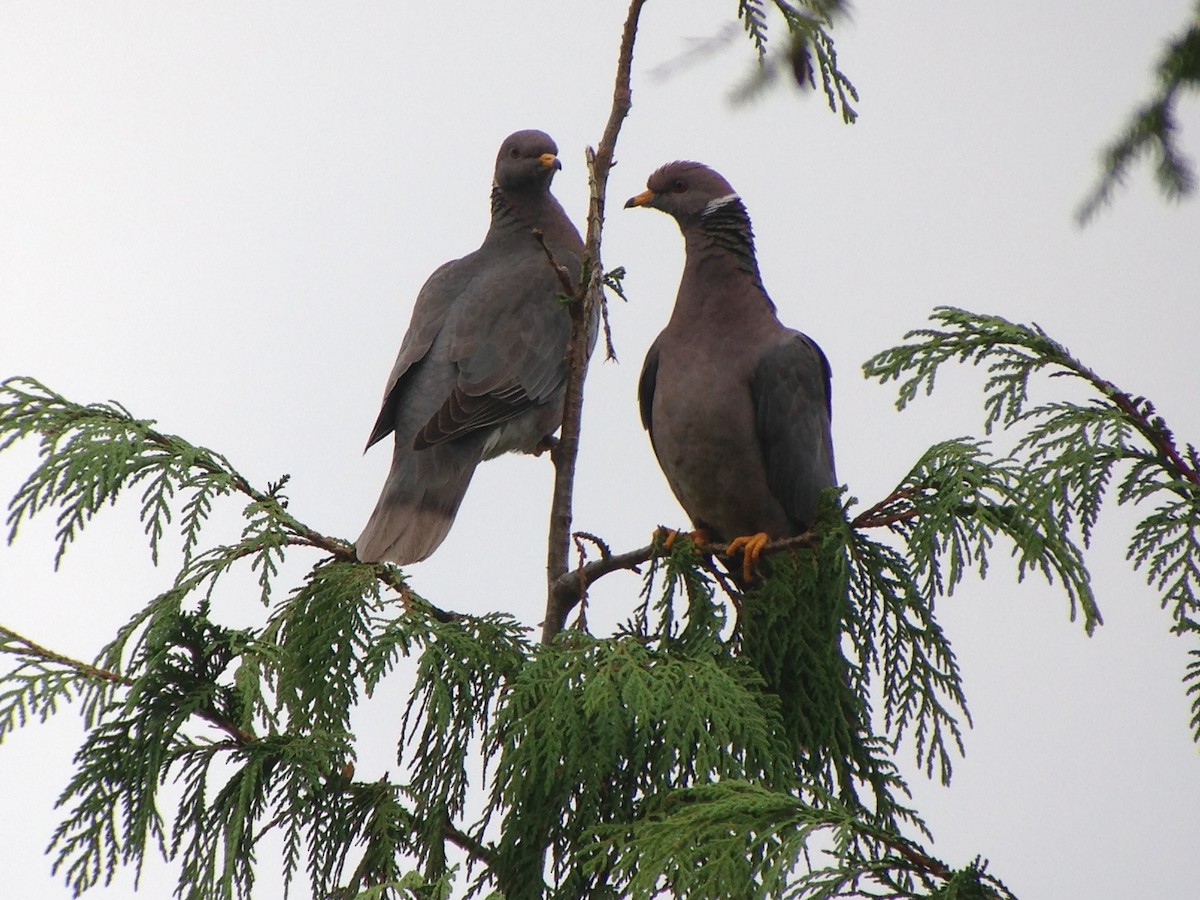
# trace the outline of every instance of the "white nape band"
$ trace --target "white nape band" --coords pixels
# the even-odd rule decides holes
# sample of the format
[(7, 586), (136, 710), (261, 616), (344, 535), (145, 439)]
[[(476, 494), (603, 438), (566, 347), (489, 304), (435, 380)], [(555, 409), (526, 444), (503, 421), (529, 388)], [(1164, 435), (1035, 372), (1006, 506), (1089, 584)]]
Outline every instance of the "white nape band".
[(705, 216), (711, 213), (729, 203), (740, 199), (738, 194), (731, 193), (717, 198), (710, 201), (703, 210), (702, 215)]

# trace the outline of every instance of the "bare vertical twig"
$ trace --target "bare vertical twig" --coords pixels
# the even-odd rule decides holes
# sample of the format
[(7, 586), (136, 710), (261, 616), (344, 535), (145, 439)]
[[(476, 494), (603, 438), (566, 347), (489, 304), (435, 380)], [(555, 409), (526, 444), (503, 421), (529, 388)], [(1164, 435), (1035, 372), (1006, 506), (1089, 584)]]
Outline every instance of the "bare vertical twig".
[(623, 30), (618, 59), (612, 108), (598, 147), (587, 151), (590, 195), (583, 275), (582, 297), (572, 304), (572, 335), (568, 350), (570, 364), (560, 439), (554, 458), (556, 475), (552, 502), (547, 566), (548, 596), (541, 640), (549, 641), (562, 629), (569, 606), (565, 607), (554, 591), (554, 584), (568, 571), (574, 476), (578, 452), (585, 378), (592, 339), (591, 324), (604, 302), (601, 245), (607, 182), (620, 129), (631, 107), (631, 67), (639, 17), (645, 0), (631, 0)]

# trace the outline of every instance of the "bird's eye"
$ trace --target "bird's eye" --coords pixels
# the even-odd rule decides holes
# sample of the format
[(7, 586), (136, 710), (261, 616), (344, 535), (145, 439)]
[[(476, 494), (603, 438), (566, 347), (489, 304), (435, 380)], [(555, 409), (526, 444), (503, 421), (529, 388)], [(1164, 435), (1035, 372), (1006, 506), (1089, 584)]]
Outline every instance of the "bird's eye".
[(520, 155), (520, 150), (516, 147), (512, 147), (509, 151), (509, 157), (513, 159), (517, 159)]
[(672, 191), (676, 193), (682, 193), (688, 191), (688, 185), (682, 180), (677, 180), (672, 185)]

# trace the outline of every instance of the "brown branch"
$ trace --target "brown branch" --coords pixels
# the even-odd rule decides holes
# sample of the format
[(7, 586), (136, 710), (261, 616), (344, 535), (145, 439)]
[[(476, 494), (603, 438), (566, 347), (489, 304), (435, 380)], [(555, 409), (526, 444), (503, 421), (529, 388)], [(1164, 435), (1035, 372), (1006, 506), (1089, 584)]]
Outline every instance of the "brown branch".
[(1051, 344), (1051, 352), (1034, 348), (1050, 361), (1063, 367), (1067, 375), (1077, 377), (1087, 382), (1108, 400), (1129, 419), (1134, 427), (1146, 440), (1158, 456), (1179, 478), (1200, 487), (1200, 472), (1195, 465), (1194, 450), (1191, 454), (1193, 464), (1189, 464), (1183, 457), (1175, 443), (1174, 434), (1161, 417), (1157, 416), (1153, 403), (1145, 398), (1136, 398), (1121, 389), (1084, 364), (1034, 326), (1044, 339)]
[[(358, 559), (354, 543), (318, 532), (296, 519), (288, 510), (284, 502), (274, 494), (258, 491), (230, 467), (229, 474), (233, 475), (237, 489), (256, 502), (273, 506), (275, 513), (293, 537), (286, 542), (288, 546), (305, 546), (325, 551), (338, 561), (371, 565), (378, 580), (398, 593), (406, 609), (419, 606), (439, 622), (447, 623), (463, 619), (463, 614), (442, 609), (413, 594), (402, 575), (396, 567), (386, 563), (365, 563)], [(244, 549), (237, 557), (243, 557), (251, 555), (259, 550), (258, 545)], [(207, 464), (205, 470), (213, 471)]]
[(258, 738), (254, 733), (241, 728), (228, 719), (210, 710), (198, 709), (193, 713), (200, 718), (229, 735), (238, 745), (243, 746), (255, 742)]
[(27, 655), (44, 662), (56, 663), (72, 670), (85, 678), (131, 687), (135, 680), (109, 670), (99, 668), (48, 649), (10, 629), (0, 625), (0, 636), (4, 639), (21, 645), (21, 649), (5, 649), (0, 652)]
[(398, 593), (402, 605), (407, 611), (417, 606), (439, 622), (444, 623), (459, 621), (467, 617), (464, 614), (440, 608), (423, 598), (413, 593), (399, 570), (389, 563), (359, 563), (366, 565), (371, 565), (378, 580)]
[[(495, 870), (495, 849), (484, 844), (454, 826), (447, 816), (443, 822), (442, 834), (444, 838), (468, 854), (472, 858)], [(333, 896), (357, 896), (364, 886), (377, 886), (368, 882), (369, 876), (368, 865), (371, 859), (370, 853), (365, 853), (347, 882), (346, 891)], [(415, 832), (420, 832), (421, 826), (415, 814), (402, 807), (402, 813), (409, 827)], [(375, 783), (394, 790), (386, 775)], [(282, 815), (264, 829), (262, 833), (282, 820)], [(372, 785), (361, 782), (357, 783), (367, 787)]]
[(444, 824), (443, 834), (446, 839), (473, 858), (485, 864), (494, 869), (495, 857), (494, 849), (482, 843), (456, 827), (447, 819)]
[[(571, 610), (584, 599), (590, 585), (600, 578), (612, 572), (624, 569), (636, 571), (638, 566), (658, 555), (663, 555), (663, 551), (652, 544), (623, 554), (602, 556), (561, 575), (551, 583), (546, 615), (547, 619), (543, 623), (543, 635), (552, 636), (561, 631)], [(557, 617), (553, 622), (549, 617), (553, 615)]]
[[(915, 518), (921, 513), (912, 503), (912, 498), (925, 489), (921, 487), (899, 488), (883, 499), (856, 516), (850, 523), (853, 529), (881, 527)], [(910, 506), (889, 512), (884, 512), (901, 500), (909, 501)]]
[[(543, 622), (544, 633), (552, 623), (554, 634), (561, 630), (572, 609), (583, 600), (589, 587), (603, 576), (619, 570), (637, 571), (640, 565), (656, 557), (661, 557), (667, 554), (659, 542), (620, 554), (605, 554), (570, 571), (563, 573), (550, 585), (552, 605), (548, 606), (547, 615), (552, 609), (562, 618), (556, 623)], [(810, 530), (802, 534), (771, 542), (764, 546), (762, 553), (766, 555), (800, 547), (814, 547), (816, 542), (816, 534)], [(722, 543), (708, 543), (699, 548), (706, 554), (724, 556), (729, 545)]]
[[(296, 539), (287, 541), (289, 546), (309, 546), (326, 551), (340, 561), (356, 561), (355, 549), (352, 543), (317, 532), (294, 517), (287, 508), (286, 500), (271, 491), (263, 492), (255, 488), (223, 457), (201, 447), (201, 455), (190, 463), (192, 467), (208, 474), (225, 476), (231, 479), (234, 489), (257, 503), (272, 506), (278, 518)], [(150, 429), (145, 434), (146, 441), (170, 452), (175, 452), (179, 449), (174, 437)], [(275, 489), (281, 488), (290, 477), (285, 474)]]
[(921, 515), (921, 511), (913, 507), (885, 515), (879, 515), (869, 518), (856, 518), (852, 524), (856, 528), (872, 528), (883, 527), (917, 518)]
[[(550, 584), (551, 602), (548, 606), (547, 615), (552, 611), (561, 617), (556, 623), (543, 623), (543, 631), (551, 630), (555, 633), (562, 629), (572, 609), (585, 598), (589, 587), (602, 577), (618, 570), (637, 571), (639, 566), (656, 557), (666, 556), (666, 552), (657, 542), (625, 553), (611, 554), (604, 545), (600, 558), (581, 564), (576, 568), (562, 574)], [(889, 513), (883, 511), (899, 500), (910, 499), (922, 489), (913, 487), (899, 489), (861, 513), (850, 522), (850, 527), (856, 530), (882, 527), (916, 518), (921, 515), (921, 511), (912, 506)], [(767, 555), (801, 547), (816, 547), (818, 534), (811, 531), (770, 542), (763, 547), (762, 554)], [(699, 548), (708, 555), (726, 556), (728, 543), (708, 543)], [(591, 535), (581, 535), (601, 545), (600, 540)]]
[(534, 228), (532, 234), (535, 240), (540, 246), (548, 261), (558, 277), (566, 295), (579, 300), (579, 286), (573, 283), (568, 269), (558, 262), (552, 251), (546, 243), (544, 234), (540, 229)]
[(296, 536), (297, 540), (288, 543), (293, 546), (308, 546), (326, 551), (339, 561), (346, 562), (353, 562), (358, 561), (353, 544), (344, 540), (327, 536), (316, 531), (304, 525), (290, 516), (285, 514), (285, 521), (289, 531)]
[(1092, 383), (1128, 417), (1132, 419), (1135, 427), (1146, 439), (1162, 459), (1175, 469), (1175, 475), (1200, 487), (1200, 472), (1185, 462), (1174, 443), (1173, 433), (1159, 417), (1149, 418), (1154, 415), (1154, 406), (1144, 399), (1140, 404), (1129, 395), (1085, 367), (1083, 376)]
[(894, 837), (881, 833), (873, 835), (885, 845), (897, 853), (921, 871), (947, 881), (952, 879), (954, 872), (938, 860), (930, 857), (916, 849), (910, 842), (902, 838)]
[[(0, 625), (0, 638), (20, 645), (20, 649), (4, 649), (0, 651), (34, 658), (42, 662), (54, 663), (65, 667), (89, 680), (97, 680), (130, 688), (136, 684), (136, 679), (105, 669), (100, 668), (48, 649), (8, 628)], [(246, 744), (256, 740), (256, 736), (211, 710), (197, 709), (193, 714), (223, 731), (239, 743)]]
[(554, 458), (556, 473), (550, 520), (547, 563), (547, 605), (543, 625), (542, 641), (549, 641), (560, 631), (571, 606), (564, 609), (555, 585), (568, 570), (572, 519), (573, 489), (582, 417), (583, 393), (590, 349), (593, 341), (592, 322), (604, 303), (601, 248), (607, 180), (621, 126), (631, 107), (631, 68), (639, 18), (645, 0), (631, 0), (623, 29), (618, 57), (613, 100), (610, 114), (597, 149), (587, 151), (590, 194), (584, 268), (586, 287), (582, 300), (571, 304), (572, 332), (568, 350), (569, 370), (564, 404), (562, 430)]
[[(338, 561), (368, 564), (358, 560), (354, 543), (326, 535), (311, 528), (300, 521), (287, 509), (286, 501), (273, 492), (262, 492), (255, 488), (225, 460), (207, 456), (194, 461), (193, 466), (211, 474), (220, 474), (230, 476), (236, 490), (257, 503), (271, 506), (275, 514), (291, 537), (286, 542), (286, 546), (305, 546), (325, 551)], [(462, 614), (441, 609), (428, 601), (414, 596), (396, 567), (383, 563), (371, 563), (379, 581), (397, 591), (406, 608), (419, 605), (439, 622), (446, 623), (462, 619)], [(174, 447), (171, 437), (151, 430), (147, 435), (148, 440), (166, 449)], [(255, 545), (240, 551), (235, 558), (243, 558), (257, 552), (262, 547)], [(565, 271), (556, 265), (561, 277)], [(287, 479), (286, 474), (280, 482), (280, 487)], [(541, 240), (540, 231), (534, 234)], [(219, 466), (223, 462), (226, 468)]]
[[(602, 302), (600, 306), (601, 322), (605, 339), (605, 361), (619, 362), (612, 337), (612, 331), (609, 316), (609, 306), (602, 291), (601, 293)], [(605, 272), (605, 283), (617, 293), (621, 295), (618, 283), (609, 274)]]

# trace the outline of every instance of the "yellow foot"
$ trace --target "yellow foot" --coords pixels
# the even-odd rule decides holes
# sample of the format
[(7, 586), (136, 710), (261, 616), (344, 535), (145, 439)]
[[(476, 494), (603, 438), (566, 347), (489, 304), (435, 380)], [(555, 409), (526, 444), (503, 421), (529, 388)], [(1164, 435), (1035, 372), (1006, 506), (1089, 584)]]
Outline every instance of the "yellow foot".
[(669, 551), (677, 539), (682, 535), (688, 536), (698, 548), (710, 542), (711, 536), (707, 530), (701, 528), (690, 532), (683, 532), (660, 525), (656, 530), (652, 540), (661, 540), (663, 549)]
[(732, 557), (740, 551), (743, 555), (743, 574), (745, 582), (748, 583), (752, 581), (753, 572), (756, 567), (763, 548), (769, 541), (768, 535), (762, 531), (756, 534), (736, 537), (728, 544), (726, 555)]

